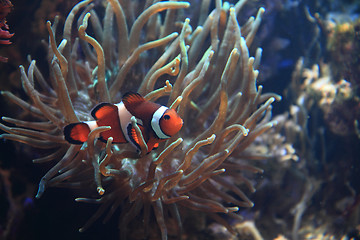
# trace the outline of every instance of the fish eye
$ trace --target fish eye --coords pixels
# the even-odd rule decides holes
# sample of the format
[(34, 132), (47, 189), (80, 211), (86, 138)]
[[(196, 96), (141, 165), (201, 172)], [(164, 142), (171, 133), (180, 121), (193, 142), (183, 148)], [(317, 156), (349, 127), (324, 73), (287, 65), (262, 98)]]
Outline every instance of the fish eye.
[(171, 119), (170, 118), (170, 115), (166, 114), (165, 116), (164, 114), (164, 119), (167, 120)]

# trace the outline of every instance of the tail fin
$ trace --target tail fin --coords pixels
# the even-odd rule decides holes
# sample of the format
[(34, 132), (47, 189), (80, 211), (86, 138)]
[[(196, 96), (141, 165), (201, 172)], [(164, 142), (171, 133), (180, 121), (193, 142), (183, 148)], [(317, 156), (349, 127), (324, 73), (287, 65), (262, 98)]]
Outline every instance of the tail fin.
[(63, 133), (64, 131), (65, 140), (72, 144), (81, 144), (87, 141), (89, 133), (90, 133), (90, 128), (87, 123), (81, 122), (77, 122), (79, 123), (72, 123), (66, 126), (65, 127)]

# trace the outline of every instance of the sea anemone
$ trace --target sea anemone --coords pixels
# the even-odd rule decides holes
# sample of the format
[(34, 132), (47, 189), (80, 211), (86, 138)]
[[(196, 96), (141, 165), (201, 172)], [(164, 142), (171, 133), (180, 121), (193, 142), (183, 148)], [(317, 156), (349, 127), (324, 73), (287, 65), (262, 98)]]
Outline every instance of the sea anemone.
[[(249, 160), (265, 159), (269, 156), (251, 152), (249, 147), (257, 137), (275, 125), (277, 121), (271, 121), (271, 104), (281, 97), (273, 93), (262, 94), (262, 87), (256, 85), (262, 49), (257, 49), (253, 58), (249, 56), (249, 48), (259, 27), (264, 9), (260, 7), (256, 17), (251, 17), (241, 28), (236, 17), (247, 1), (243, 0), (233, 5), (217, 0), (214, 8), (208, 15), (209, 1), (204, 1), (198, 10), (198, 27), (191, 27), (189, 18), (185, 18), (190, 4), (186, 2), (164, 1), (104, 1), (103, 21), (97, 13), (102, 7), (85, 0), (74, 6), (64, 23), (63, 38), (58, 46), (55, 37), (58, 27), (58, 17), (53, 24), (46, 22), (49, 33), (49, 77), (43, 76), (33, 59), (27, 70), (20, 65), (22, 86), (30, 100), (25, 101), (9, 92), (2, 92), (2, 95), (38, 120), (34, 122), (5, 117), (1, 118), (11, 126), (1, 124), (0, 128), (6, 132), (0, 138), (18, 141), (49, 153), (32, 161), (36, 163), (53, 162), (54, 166), (42, 177), (36, 197), (41, 197), (48, 186), (79, 188), (82, 196), (75, 201), (100, 204), (98, 210), (79, 231), (84, 230), (105, 213), (105, 222), (112, 216), (116, 209), (121, 208), (119, 227), (121, 237), (125, 239), (133, 234), (128, 227), (130, 222), (141, 219), (144, 226), (140, 235), (147, 236), (154, 231), (153, 224), (157, 223), (162, 240), (170, 234), (181, 236), (182, 222), (179, 209), (189, 209), (204, 212), (213, 219), (234, 232), (224, 215), (240, 219), (239, 207), (252, 207), (253, 204), (244, 191), (255, 192), (253, 184), (246, 176), (263, 171), (249, 164)], [(137, 152), (128, 144), (112, 144), (112, 137), (104, 144), (95, 137), (99, 132), (106, 131), (109, 127), (99, 127), (90, 133), (87, 142), (81, 146), (69, 144), (63, 137), (63, 127), (70, 123), (92, 120), (90, 114), (92, 108), (101, 102), (117, 103), (127, 91), (136, 91), (149, 100), (161, 103), (175, 109), (184, 121), (183, 130), (148, 154), (145, 143), (140, 141), (141, 152)], [(143, 139), (141, 131), (137, 131), (137, 139)], [(136, 127), (136, 119), (131, 119)]]

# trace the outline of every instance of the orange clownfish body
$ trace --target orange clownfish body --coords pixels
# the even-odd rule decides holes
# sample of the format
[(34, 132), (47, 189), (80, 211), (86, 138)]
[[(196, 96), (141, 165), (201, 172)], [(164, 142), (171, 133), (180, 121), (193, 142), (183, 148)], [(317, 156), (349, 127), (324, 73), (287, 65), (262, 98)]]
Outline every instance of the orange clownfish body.
[(131, 120), (133, 116), (137, 119), (137, 123), (141, 131), (148, 148), (148, 152), (157, 147), (159, 143), (166, 140), (177, 133), (181, 128), (183, 124), (183, 120), (179, 116), (174, 109), (170, 109), (153, 102), (148, 101), (137, 93), (129, 92), (124, 95), (122, 100), (119, 104), (103, 103), (96, 106), (91, 113), (95, 121), (90, 121), (74, 123), (65, 126), (64, 131), (65, 139), (72, 144), (81, 144), (87, 141), (90, 131), (100, 126), (111, 126), (110, 130), (100, 133), (99, 139), (105, 143), (109, 137), (113, 137), (113, 143), (130, 143), (140, 150), (139, 142), (135, 130), (132, 125)]

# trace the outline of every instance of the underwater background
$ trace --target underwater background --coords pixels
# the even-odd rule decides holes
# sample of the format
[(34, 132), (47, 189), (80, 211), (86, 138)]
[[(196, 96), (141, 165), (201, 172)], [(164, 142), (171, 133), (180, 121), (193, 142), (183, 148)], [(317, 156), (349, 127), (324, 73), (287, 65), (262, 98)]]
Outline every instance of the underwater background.
[[(257, 121), (258, 126), (268, 128), (260, 135), (255, 135), (250, 143), (238, 146), (245, 149), (234, 153), (241, 161), (257, 159), (250, 165), (245, 164), (253, 173), (244, 173), (245, 185), (249, 185), (245, 193), (249, 200), (244, 197), (246, 203), (254, 203), (253, 207), (240, 207), (236, 212), (242, 219), (227, 216), (225, 212), (219, 213), (220, 219), (203, 215), (200, 211), (187, 209), (188, 205), (181, 206), (179, 211), (182, 216), (182, 239), (343, 239), (360, 239), (360, 63), (360, 2), (356, 0), (279, 0), (217, 1), (194, 1), (177, 16), (178, 25), (188, 17), (192, 31), (184, 41), (192, 42), (191, 38), (198, 24), (204, 23), (201, 17), (206, 16), (215, 9), (223, 7), (218, 21), (230, 21), (231, 7), (240, 2), (245, 3), (237, 17), (241, 30), (247, 32), (247, 21), (252, 16), (256, 17), (261, 8), (265, 9), (253, 39), (247, 39), (250, 56), (262, 55), (259, 65), (254, 67), (256, 86), (262, 85), (262, 90), (256, 89), (265, 97), (251, 112), (255, 112), (263, 103), (267, 107)], [(103, 224), (103, 218), (96, 219), (83, 233), (78, 231), (99, 208), (93, 204), (75, 202), (75, 198), (86, 196), (100, 197), (84, 188), (77, 188), (66, 183), (81, 181), (75, 177), (61, 180), (66, 184), (47, 188), (40, 198), (35, 198), (41, 178), (55, 165), (57, 160), (33, 164), (32, 159), (40, 158), (49, 153), (48, 149), (41, 149), (13, 141), (6, 133), (15, 134), (5, 126), (13, 126), (17, 124), (2, 119), (0, 150), (0, 239), (118, 239), (123, 236), (118, 229), (121, 212), (126, 205), (116, 211), (107, 223)], [(0, 35), (0, 56), (8, 58), (0, 63), (0, 116), (38, 122), (37, 118), (29, 115), (6, 96), (8, 91), (31, 104), (28, 91), (21, 80), (24, 76), (19, 69), (19, 65), (24, 65), (27, 72), (33, 58), (45, 78), (52, 74), (48, 54), (49, 33), (45, 21), (55, 22), (55, 16), (59, 16), (58, 23), (62, 25), (71, 10), (79, 1), (57, 0), (12, 1), (0, 0), (1, 30), (7, 31), (5, 20), (13, 36)], [(163, 232), (158, 230), (154, 214), (151, 210), (149, 235), (131, 234), (143, 228), (142, 219), (129, 223), (126, 239), (166, 239)], [(128, 75), (134, 79), (134, 86), (129, 83), (121, 89), (135, 90), (160, 54), (152, 51), (143, 56), (145, 64), (134, 67)], [(188, 122), (201, 124), (185, 128), (181, 136), (186, 143), (186, 135), (196, 138), (197, 128), (210, 128), (208, 121), (215, 121), (218, 102), (215, 110), (203, 121), (194, 117), (196, 109), (186, 110)], [(216, 89), (203, 83), (204, 91), (195, 92), (199, 106), (209, 100)], [(132, 5), (123, 0), (120, 4), (136, 7), (132, 20), (127, 19), (128, 24), (135, 19), (143, 9), (159, 1), (145, 1)], [(213, 44), (210, 34), (204, 41), (200, 56), (191, 60), (191, 45), (189, 52), (189, 69), (206, 54), (207, 46)], [(95, 0), (92, 4), (100, 19), (104, 18), (107, 1)], [(239, 199), (238, 195), (231, 193), (218, 200), (225, 208), (232, 207), (230, 197)], [(228, 112), (235, 111), (236, 94), (228, 90), (229, 101)], [(58, 45), (62, 39), (61, 26), (54, 33)], [(140, 41), (149, 41), (157, 37), (147, 37), (145, 31), (140, 34)], [(168, 239), (177, 239), (180, 234), (174, 234), (168, 225)], [(94, 37), (96, 33), (93, 26), (86, 32)], [(78, 59), (87, 59), (86, 53), (79, 53)], [(155, 88), (160, 88), (166, 80), (162, 78)], [(235, 156), (230, 156), (231, 164), (238, 163)], [(220, 43), (226, 34), (219, 30)], [(267, 96), (276, 102), (266, 105)], [(232, 187), (217, 188), (229, 193)], [(121, 98), (115, 94), (112, 101), (119, 102)], [(69, 148), (68, 143), (60, 142), (61, 147)], [(108, 180), (105, 175), (101, 178), (105, 186)], [(83, 184), (96, 185), (95, 179)], [(163, 20), (166, 14), (159, 12), (159, 19)], [(175, 50), (173, 56), (181, 55), (181, 50)], [(175, 88), (175, 79), (167, 76)], [(217, 170), (231, 165), (221, 164)], [(9, 39), (12, 43), (4, 43), (2, 39)], [(197, 196), (205, 196), (203, 192), (196, 192)], [(204, 2), (208, 2), (207, 9), (203, 9)], [(179, 27), (178, 34), (186, 32)], [(145, 210), (139, 210), (137, 214), (142, 215)], [(203, 154), (213, 151), (205, 149)], [(258, 54), (259, 47), (263, 52)], [(239, 124), (245, 125), (245, 120)]]

